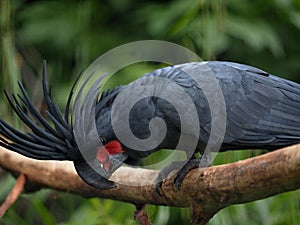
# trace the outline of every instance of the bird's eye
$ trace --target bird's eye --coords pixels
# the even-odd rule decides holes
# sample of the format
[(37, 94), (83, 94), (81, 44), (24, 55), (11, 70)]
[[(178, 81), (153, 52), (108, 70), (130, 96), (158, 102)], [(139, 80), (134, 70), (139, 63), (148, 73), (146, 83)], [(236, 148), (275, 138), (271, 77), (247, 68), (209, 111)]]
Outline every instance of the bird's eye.
[(100, 140), (103, 145), (107, 144), (106, 143), (106, 139), (104, 137), (100, 137)]

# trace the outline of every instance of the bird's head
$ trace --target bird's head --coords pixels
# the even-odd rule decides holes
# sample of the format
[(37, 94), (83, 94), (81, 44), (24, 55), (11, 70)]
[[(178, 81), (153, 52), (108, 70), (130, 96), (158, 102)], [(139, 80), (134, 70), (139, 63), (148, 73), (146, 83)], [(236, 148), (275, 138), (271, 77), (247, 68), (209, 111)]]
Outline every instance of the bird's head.
[(85, 98), (82, 98), (83, 87), (86, 83), (81, 87), (79, 92), (75, 98), (72, 113), (70, 113), (70, 107), (75, 85), (79, 79), (76, 80), (70, 92), (66, 106), (64, 115), (51, 96), (51, 86), (48, 90), (46, 75), (46, 64), (44, 61), (43, 68), (43, 76), (42, 83), (44, 99), (47, 107), (46, 116), (37, 109), (30, 99), (23, 85), (19, 82), (22, 95), (12, 95), (12, 98), (5, 92), (6, 96), (11, 107), (22, 121), (32, 132), (30, 133), (24, 133), (14, 128), (4, 121), (0, 119), (0, 145), (10, 150), (14, 151), (31, 158), (42, 160), (69, 160), (74, 162), (75, 168), (80, 177), (87, 183), (92, 186), (99, 189), (107, 189), (112, 188), (116, 185), (108, 179), (114, 171), (119, 168), (127, 157), (126, 153), (119, 142), (110, 138), (111, 134), (108, 130), (100, 127), (95, 124), (104, 117), (100, 116), (97, 120), (99, 109), (104, 109), (112, 98), (104, 94), (102, 98), (98, 102), (99, 86), (102, 76), (97, 81), (91, 88)]
[(74, 161), (75, 168), (80, 177), (87, 183), (92, 186), (99, 189), (109, 189), (115, 187), (115, 183), (109, 180), (110, 176), (119, 168), (128, 157), (126, 153), (123, 149), (120, 143), (116, 140), (114, 140), (102, 145), (100, 145), (93, 150), (93, 156), (88, 159), (87, 158)]
[(95, 119), (97, 131), (99, 138), (101, 144), (96, 147), (96, 151), (95, 158), (100, 164), (99, 172), (105, 176), (110, 177), (115, 170), (119, 168), (122, 164), (128, 157), (127, 153), (124, 147), (121, 142), (117, 139), (112, 127), (111, 118), (111, 107), (115, 98), (120, 91), (121, 87), (114, 88), (116, 89), (104, 91), (99, 99), (96, 104), (95, 111)]
[(109, 175), (111, 175), (114, 171), (120, 167), (123, 162), (127, 157), (127, 156), (121, 145), (119, 141), (115, 140), (114, 140), (107, 143), (103, 146), (98, 148), (96, 158), (99, 162), (104, 171)]

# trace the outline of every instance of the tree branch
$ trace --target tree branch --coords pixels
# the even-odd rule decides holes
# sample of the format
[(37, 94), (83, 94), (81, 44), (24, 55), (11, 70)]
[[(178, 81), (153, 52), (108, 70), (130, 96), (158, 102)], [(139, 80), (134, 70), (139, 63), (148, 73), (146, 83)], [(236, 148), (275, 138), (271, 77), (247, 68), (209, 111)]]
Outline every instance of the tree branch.
[(97, 190), (84, 183), (78, 176), (71, 162), (45, 161), (40, 161), (27, 158), (13, 152), (0, 148), (0, 166), (11, 171), (22, 173), (26, 176), (28, 182), (55, 189), (75, 193), (87, 197), (96, 197), (107, 198), (134, 203), (137, 205), (149, 204), (174, 206), (191, 208), (191, 222), (201, 224), (205, 224), (221, 209), (229, 205), (253, 201), (300, 188), (300, 145), (295, 145), (259, 156), (233, 163), (192, 170), (188, 173), (183, 182), (180, 190), (176, 190), (172, 181), (172, 177), (167, 179), (162, 186), (163, 197), (155, 193), (154, 184), (158, 171), (133, 168), (122, 167), (115, 172), (111, 179), (117, 183), (117, 187), (109, 190)]
[(17, 179), (16, 183), (12, 190), (7, 197), (0, 207), (0, 219), (1, 219), (10, 206), (17, 200), (21, 193), (24, 187), (26, 180), (24, 174), (20, 174), (18, 178)]

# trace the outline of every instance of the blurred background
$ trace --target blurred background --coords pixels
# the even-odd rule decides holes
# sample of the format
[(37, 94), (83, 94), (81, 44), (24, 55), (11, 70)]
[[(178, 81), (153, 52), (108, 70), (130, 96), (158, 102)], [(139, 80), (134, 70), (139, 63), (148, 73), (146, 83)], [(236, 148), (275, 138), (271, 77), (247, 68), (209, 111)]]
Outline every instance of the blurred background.
[[(108, 0), (46, 1), (0, 0), (0, 87), (11, 92), (18, 92), (17, 80), (22, 80), (37, 105), (41, 104), (41, 94), (40, 85), (42, 60), (46, 58), (48, 65), (48, 76), (54, 87), (55, 98), (62, 107), (65, 103), (67, 94), (76, 76), (99, 56), (114, 47), (133, 41), (149, 39), (156, 39), (174, 42), (192, 50), (205, 60), (219, 60), (239, 62), (258, 67), (271, 73), (300, 83), (300, 0), (294, 0), (183, 0), (139, 0)], [(101, 199), (85, 199), (79, 196), (50, 190), (41, 190), (35, 193), (24, 194), (0, 221), (0, 225), (12, 225), (17, 224), (26, 225), (39, 224), (52, 225), (56, 224), (63, 225), (115, 225), (138, 224), (133, 219), (134, 207), (130, 204)], [(228, 225), (241, 224), (283, 225), (300, 224), (300, 190), (254, 202), (233, 206), (223, 209), (208, 224)], [(189, 210), (179, 208), (147, 206), (148, 215), (155, 225), (166, 225), (189, 224)], [(140, 63), (123, 70), (122, 80), (112, 78), (110, 84), (114, 86), (122, 83), (126, 83), (160, 66), (156, 64)], [(219, 154), (214, 163), (220, 164), (239, 160), (262, 153), (258, 151), (239, 151)], [(14, 179), (10, 174), (0, 171), (0, 200), (2, 201), (14, 184)], [(1, 90), (0, 97), (0, 117), (11, 122), (16, 126), (20, 126), (11, 114)]]

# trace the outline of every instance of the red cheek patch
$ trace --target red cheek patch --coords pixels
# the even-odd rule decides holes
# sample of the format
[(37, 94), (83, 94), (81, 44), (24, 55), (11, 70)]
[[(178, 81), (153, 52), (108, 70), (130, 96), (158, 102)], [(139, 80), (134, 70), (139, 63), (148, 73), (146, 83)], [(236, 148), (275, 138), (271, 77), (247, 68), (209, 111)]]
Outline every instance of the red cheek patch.
[(123, 150), (121, 145), (119, 141), (113, 140), (115, 141), (111, 141), (106, 144), (105, 147), (110, 155), (122, 153), (125, 151)]
[(98, 148), (97, 154), (97, 158), (99, 162), (104, 163), (109, 161), (109, 156), (112, 155), (122, 153), (124, 152), (120, 143), (121, 142), (116, 141), (112, 141), (103, 146)]

